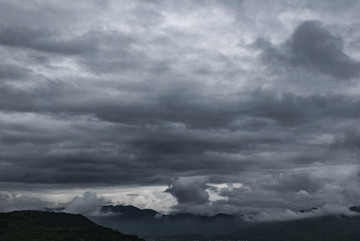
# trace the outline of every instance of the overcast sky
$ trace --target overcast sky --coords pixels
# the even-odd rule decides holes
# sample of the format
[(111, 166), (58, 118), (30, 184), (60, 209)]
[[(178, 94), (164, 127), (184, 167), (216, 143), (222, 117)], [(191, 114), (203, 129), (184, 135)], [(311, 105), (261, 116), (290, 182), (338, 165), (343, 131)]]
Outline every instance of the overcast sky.
[(162, 211), (184, 211), (204, 213), (275, 210), (359, 205), (360, 195), (359, 159), (360, 149), (360, 18), (360, 2), (355, 0), (337, 1), (236, 0), (180, 1), (104, 1), (0, 0), (0, 164), (0, 210), (8, 210), (26, 208), (50, 202), (66, 202), (79, 195), (99, 202), (132, 204)]

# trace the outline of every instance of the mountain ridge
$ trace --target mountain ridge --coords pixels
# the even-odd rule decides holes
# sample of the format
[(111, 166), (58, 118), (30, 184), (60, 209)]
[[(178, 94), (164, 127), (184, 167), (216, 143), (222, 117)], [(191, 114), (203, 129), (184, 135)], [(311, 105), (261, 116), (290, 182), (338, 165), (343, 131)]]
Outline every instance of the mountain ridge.
[(138, 235), (143, 238), (163, 237), (197, 233), (201, 235), (207, 234), (214, 235), (235, 231), (238, 226), (245, 225), (238, 217), (231, 215), (221, 213), (211, 216), (200, 215), (185, 213), (162, 214), (150, 209), (140, 209), (130, 205), (126, 206), (120, 205), (108, 205), (99, 207), (100, 215), (89, 215), (89, 218), (95, 222), (107, 227), (110, 227), (125, 233), (134, 234)]
[[(291, 223), (303, 223), (310, 222), (318, 225), (316, 220), (327, 220), (332, 219), (327, 217), (341, 217), (341, 215), (329, 215), (323, 214), (319, 208), (314, 207), (297, 211), (301, 218), (295, 220), (273, 221), (246, 221), (240, 216), (237, 216), (221, 213), (210, 216), (185, 213), (162, 214), (152, 209), (142, 209), (129, 205), (107, 205), (103, 206), (99, 206), (95, 215), (89, 215), (88, 217), (95, 222), (104, 226), (112, 228), (124, 233), (133, 234), (137, 235), (143, 238), (163, 238), (177, 240), (186, 240), (190, 239), (197, 240), (205, 240), (211, 237), (218, 239), (235, 239), (238, 237), (244, 237), (250, 240), (254, 237), (258, 237), (258, 230), (263, 230), (262, 233), (268, 232), (269, 237), (274, 236), (271, 231), (277, 229), (281, 230), (280, 233), (285, 233), (282, 229), (282, 225), (290, 225), (290, 227), (285, 229), (295, 233), (299, 232)], [(360, 211), (360, 206), (353, 206), (348, 209), (356, 216)], [(352, 220), (360, 225), (360, 215), (359, 217)], [(310, 233), (315, 233), (318, 231), (309, 229)], [(347, 215), (342, 221), (347, 222)], [(332, 226), (328, 229), (334, 229)], [(337, 225), (341, 226), (341, 222)], [(279, 238), (276, 234), (275, 238)]]
[(62, 240), (71, 241), (145, 241), (138, 238), (134, 235), (127, 235), (109, 228), (103, 227), (93, 222), (87, 218), (79, 214), (72, 214), (57, 212), (36, 211), (32, 210), (27, 210), (23, 211), (16, 211), (4, 213), (0, 213), (0, 241), (58, 241)]

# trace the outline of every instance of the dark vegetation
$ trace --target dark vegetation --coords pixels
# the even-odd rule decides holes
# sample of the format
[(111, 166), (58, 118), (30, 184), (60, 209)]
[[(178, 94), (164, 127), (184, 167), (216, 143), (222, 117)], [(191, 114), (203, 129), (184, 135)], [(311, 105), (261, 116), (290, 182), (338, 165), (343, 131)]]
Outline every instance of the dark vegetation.
[(0, 213), (0, 240), (3, 241), (82, 241), (141, 241), (136, 236), (123, 234), (117, 231), (97, 225), (83, 216), (63, 213), (35, 211), (14, 211), (16, 212), (4, 213)]

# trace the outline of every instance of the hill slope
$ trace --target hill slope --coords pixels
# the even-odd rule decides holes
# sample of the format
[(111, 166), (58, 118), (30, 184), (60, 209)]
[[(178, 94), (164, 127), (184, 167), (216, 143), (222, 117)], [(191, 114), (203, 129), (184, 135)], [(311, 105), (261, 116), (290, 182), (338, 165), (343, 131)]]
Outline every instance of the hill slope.
[(97, 225), (83, 216), (63, 213), (46, 212), (38, 211), (14, 211), (16, 212), (4, 213), (0, 213), (0, 241), (58, 241), (62, 240), (71, 241), (141, 241), (136, 236), (126, 235), (108, 228)]

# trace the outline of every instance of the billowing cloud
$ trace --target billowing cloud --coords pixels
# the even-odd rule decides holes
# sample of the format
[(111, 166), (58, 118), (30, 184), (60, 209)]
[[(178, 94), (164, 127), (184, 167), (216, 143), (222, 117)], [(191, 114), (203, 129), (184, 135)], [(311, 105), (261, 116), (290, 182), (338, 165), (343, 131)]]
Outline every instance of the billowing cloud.
[(346, 78), (357, 77), (360, 72), (360, 62), (357, 62), (347, 55), (343, 50), (343, 43), (341, 37), (332, 35), (331, 33), (318, 22), (314, 21), (306, 21), (296, 28), (292, 36), (290, 44), (292, 52), (294, 56), (294, 64), (297, 64), (309, 67), (313, 67), (321, 72), (330, 74), (338, 78)]
[(205, 204), (209, 202), (209, 195), (206, 190), (206, 179), (202, 178), (179, 178), (173, 182), (165, 192), (171, 193), (177, 200), (179, 204)]
[(360, 62), (353, 59), (344, 52), (343, 39), (339, 36), (335, 36), (326, 29), (321, 22), (308, 20), (297, 26), (290, 38), (279, 47), (273, 46), (273, 44), (263, 39), (258, 39), (254, 44), (254, 46), (263, 49), (263, 60), (268, 63), (276, 63), (283, 66), (299, 67), (307, 69), (310, 71), (317, 71), (332, 76), (336, 79), (342, 80), (357, 77), (359, 77), (360, 71)]
[(110, 202), (101, 197), (98, 197), (96, 193), (87, 192), (82, 196), (78, 196), (65, 205), (64, 213), (65, 212), (73, 213), (88, 214), (94, 212), (102, 205), (105, 205)]

